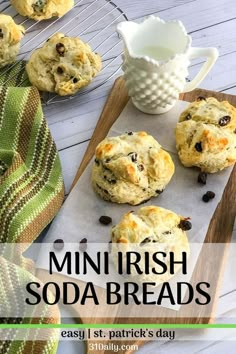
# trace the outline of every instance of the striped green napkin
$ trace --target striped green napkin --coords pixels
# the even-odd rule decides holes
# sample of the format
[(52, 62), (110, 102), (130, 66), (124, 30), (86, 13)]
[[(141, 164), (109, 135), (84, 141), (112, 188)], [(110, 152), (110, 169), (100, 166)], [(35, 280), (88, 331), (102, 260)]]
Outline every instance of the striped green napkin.
[[(64, 196), (64, 186), (60, 161), (57, 150), (44, 117), (39, 94), (36, 88), (28, 87), (29, 83), (24, 68), (25, 63), (19, 63), (9, 70), (4, 69), (0, 70), (0, 243), (32, 243), (55, 216), (62, 204)], [(0, 256), (0, 306), (13, 306), (12, 298), (19, 296), (15, 290), (14, 284), (18, 283), (23, 286), (34, 279), (34, 268), (32, 262), (24, 259), (21, 254), (19, 256), (22, 260), (21, 267)], [(54, 330), (48, 330), (48, 340), (41, 342), (31, 340), (30, 331), (26, 331), (25, 341), (0, 341), (0, 354), (42, 354), (54, 354), (58, 348)], [(61, 320), (58, 310), (46, 308), (40, 319), (17, 319), (1, 318), (0, 322), (5, 323), (57, 323)], [(21, 85), (27, 87), (13, 87)], [(21, 249), (22, 253), (26, 249)]]

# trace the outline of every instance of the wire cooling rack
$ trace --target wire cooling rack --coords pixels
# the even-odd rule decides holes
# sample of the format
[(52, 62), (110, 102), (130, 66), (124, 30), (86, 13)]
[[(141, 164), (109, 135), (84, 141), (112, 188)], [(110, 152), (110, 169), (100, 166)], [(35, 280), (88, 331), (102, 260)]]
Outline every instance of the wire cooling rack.
[[(102, 70), (90, 85), (80, 90), (76, 95), (64, 97), (49, 93), (42, 93), (42, 99), (43, 103), (48, 104), (66, 101), (70, 99), (84, 95), (100, 87), (117, 74), (120, 69), (121, 64), (122, 44), (116, 31), (116, 25), (120, 22), (128, 19), (121, 9), (112, 1), (108, 0), (75, 0), (75, 4), (74, 8), (61, 18), (44, 21), (36, 21), (20, 16), (10, 4), (8, 0), (0, 0), (0, 12), (13, 17), (16, 23), (23, 25), (26, 30), (26, 34), (22, 42), (20, 53), (18, 57), (18, 61), (23, 61), (28, 60), (32, 52), (37, 48), (42, 46), (47, 39), (57, 32), (61, 32), (69, 36), (78, 36), (90, 45), (94, 51), (99, 53), (102, 56), (103, 66)], [(2, 70), (5, 75), (15, 64), (12, 65)], [(8, 77), (6, 83), (13, 77)]]

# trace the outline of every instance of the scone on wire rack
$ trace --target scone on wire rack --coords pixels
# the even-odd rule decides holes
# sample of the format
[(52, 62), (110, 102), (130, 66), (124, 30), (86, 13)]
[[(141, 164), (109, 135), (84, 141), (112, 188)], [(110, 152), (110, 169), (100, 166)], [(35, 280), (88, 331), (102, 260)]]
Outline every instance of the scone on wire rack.
[(52, 18), (53, 17), (61, 17), (74, 7), (74, 0), (11, 0), (11, 3), (16, 10), (20, 15), (28, 17), (38, 21)]
[(176, 130), (176, 143), (179, 157), (183, 165), (187, 167), (195, 166), (200, 168), (202, 172), (210, 173), (214, 173), (224, 169), (229, 166), (233, 165), (236, 161), (236, 108), (226, 101), (219, 102), (216, 98), (205, 98), (201, 97), (195, 102), (191, 103), (181, 115)]
[(137, 205), (159, 195), (165, 188), (170, 181), (174, 173), (174, 164), (169, 153), (163, 150), (158, 142), (150, 135), (145, 132), (131, 132), (117, 137), (109, 137), (102, 141), (97, 147), (95, 153), (95, 160), (92, 173), (92, 183), (94, 189), (100, 197), (107, 201), (118, 203), (127, 203), (133, 205)]
[[(157, 206), (146, 206), (139, 209), (136, 213), (130, 212), (124, 215), (119, 223), (111, 229), (112, 250), (112, 255), (115, 267), (119, 264), (117, 260), (118, 252), (123, 252), (123, 269), (125, 269), (126, 259), (127, 252), (137, 252), (141, 255), (141, 260), (138, 265), (144, 274), (137, 274), (134, 270), (129, 276), (138, 282), (154, 282), (158, 285), (169, 280), (173, 275), (170, 274), (169, 253), (173, 252), (175, 260), (183, 260), (183, 252), (185, 252), (186, 260), (190, 252), (190, 249), (186, 230), (187, 231), (191, 230), (192, 225), (188, 218), (182, 217), (171, 211)], [(161, 259), (167, 266), (167, 271), (162, 274), (154, 274), (153, 268), (160, 270), (153, 260), (152, 254), (156, 252), (164, 252), (167, 257)], [(149, 274), (147, 274), (147, 263), (144, 256), (148, 253), (150, 257), (149, 266)], [(174, 266), (174, 275), (179, 271), (181, 264), (176, 262)]]
[(11, 16), (0, 14), (0, 68), (12, 63), (15, 61), (20, 49), (20, 43), (24, 35), (25, 31), (24, 27), (15, 23)]
[(93, 52), (89, 45), (83, 42), (80, 38), (74, 37), (67, 37), (63, 34), (57, 33), (50, 38), (41, 48), (35, 50), (31, 56), (26, 66), (26, 68), (30, 82), (41, 91), (56, 93), (61, 96), (73, 95), (74, 94), (83, 87), (87, 86), (99, 72), (102, 66), (101, 58), (98, 54)]

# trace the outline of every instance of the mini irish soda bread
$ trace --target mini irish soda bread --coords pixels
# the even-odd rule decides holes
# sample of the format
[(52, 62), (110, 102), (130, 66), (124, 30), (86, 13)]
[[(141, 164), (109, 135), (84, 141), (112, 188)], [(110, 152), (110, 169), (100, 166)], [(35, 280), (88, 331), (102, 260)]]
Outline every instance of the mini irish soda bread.
[(57, 17), (61, 17), (71, 9), (73, 8), (74, 4), (74, 0), (11, 0), (11, 3), (15, 8), (22, 16), (26, 16), (35, 20), (39, 20), (49, 19), (55, 16)]
[[(128, 213), (123, 216), (119, 224), (112, 228), (111, 232), (112, 244), (112, 254), (115, 266), (118, 264), (117, 258), (118, 252), (122, 252), (124, 256), (122, 260), (124, 269), (126, 261), (126, 252), (138, 252), (141, 257), (139, 265), (143, 273), (147, 273), (145, 266), (147, 267), (147, 260), (145, 263), (145, 253), (149, 255), (150, 262), (148, 268), (151, 274), (138, 274), (133, 270), (130, 276), (134, 278), (138, 282), (142, 282), (149, 281), (156, 282), (156, 285), (169, 280), (171, 277), (169, 265), (169, 252), (174, 252), (174, 259), (179, 261), (183, 259), (182, 252), (186, 252), (186, 260), (189, 253), (189, 245), (186, 231), (190, 230), (192, 225), (189, 220), (166, 209), (154, 206), (147, 206), (139, 209), (136, 215), (133, 211)], [(158, 258), (168, 266), (167, 270), (164, 274), (153, 274), (152, 269), (154, 267), (158, 273), (163, 269), (152, 261), (152, 255), (156, 252), (165, 252), (167, 257)], [(176, 263), (174, 269), (175, 275), (181, 266), (179, 263)]]
[(60, 33), (57, 33), (46, 42), (43, 47), (35, 50), (26, 66), (26, 68), (30, 82), (41, 91), (54, 92), (62, 96), (75, 94), (79, 89), (89, 84), (96, 75), (101, 69), (101, 59), (99, 55), (92, 52), (90, 46), (82, 41), (81, 39), (72, 37), (67, 37)]
[(236, 109), (226, 101), (220, 102), (214, 98), (206, 98), (201, 97), (195, 102), (190, 104), (186, 110), (181, 115), (176, 130), (176, 141), (179, 157), (184, 166), (188, 167), (195, 166), (199, 167), (203, 172), (212, 173), (222, 170), (236, 162)]
[(148, 200), (152, 197), (157, 196), (163, 191), (171, 179), (174, 173), (174, 164), (169, 154), (161, 148), (160, 144), (151, 136), (144, 132), (139, 132), (133, 133), (129, 133), (115, 137), (109, 137), (104, 140), (97, 146), (95, 154), (95, 161), (92, 174), (92, 182), (94, 189), (100, 197), (107, 201), (118, 203), (128, 203), (132, 205), (137, 205)]
[(17, 25), (11, 17), (7, 15), (0, 14), (0, 68), (5, 66), (6, 65), (10, 64), (16, 60), (16, 55), (17, 57), (20, 47), (20, 43), (25, 31), (23, 26), (19, 25)]

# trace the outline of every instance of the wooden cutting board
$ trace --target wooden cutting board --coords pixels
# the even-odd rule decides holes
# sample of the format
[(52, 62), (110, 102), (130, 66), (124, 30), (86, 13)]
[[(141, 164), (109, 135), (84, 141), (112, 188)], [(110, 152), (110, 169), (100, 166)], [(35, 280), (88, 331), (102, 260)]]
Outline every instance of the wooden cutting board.
[[(222, 199), (217, 208), (211, 221), (205, 240), (206, 243), (224, 243), (224, 246), (219, 255), (213, 255), (220, 258), (214, 269), (215, 284), (213, 291), (215, 295), (211, 302), (211, 306), (210, 310), (211, 316), (206, 317), (206, 310), (203, 305), (196, 318), (190, 315), (194, 308), (190, 309), (186, 306), (183, 306), (178, 313), (178, 318), (173, 316), (173, 311), (162, 308), (158, 308), (158, 318), (156, 318), (156, 323), (170, 323), (199, 324), (208, 323), (213, 320), (215, 308), (219, 294), (221, 282), (228, 250), (228, 246), (231, 240), (236, 211), (236, 165), (224, 191)], [(118, 78), (115, 83), (94, 132), (82, 162), (79, 168), (72, 186), (73, 187), (79, 179), (93, 156), (96, 147), (105, 137), (113, 124), (119, 116), (129, 100), (127, 91), (124, 82), (123, 78)], [(87, 323), (91, 324), (98, 323), (105, 323), (120, 324), (129, 323), (133, 324), (142, 323), (153, 323), (154, 318), (135, 318), (135, 313), (135, 308), (129, 307), (129, 311), (131, 318), (106, 318), (106, 313), (109, 313), (109, 307), (104, 305), (103, 312), (103, 318), (97, 318), (93, 315), (99, 312), (95, 305), (91, 304), (92, 305), (87, 307), (88, 318), (81, 318), (82, 323)], [(192, 92), (180, 95), (180, 99), (189, 102), (194, 101), (198, 96), (211, 97), (215, 97), (219, 100), (227, 100), (236, 107), (236, 96), (201, 89), (197, 89)], [(213, 272), (212, 268), (201, 261), (205, 251), (202, 251), (196, 265), (192, 278), (192, 283), (202, 281), (201, 277), (204, 272), (204, 282), (208, 279), (212, 279)], [(44, 271), (39, 270), (38, 275), (43, 281), (51, 281), (50, 276)], [(54, 273), (53, 280), (61, 284), (65, 281), (65, 277)], [(73, 308), (76, 318), (80, 318), (80, 305), (74, 305)], [(128, 342), (124, 341), (118, 343), (121, 345), (127, 343), (141, 345), (145, 343), (138, 340), (135, 342)], [(98, 293), (101, 297), (104, 291), (103, 289), (97, 288)], [(107, 353), (111, 353), (114, 351), (105, 351), (99, 350), (99, 354)], [(87, 345), (87, 353), (95, 353)], [(79, 286), (85, 286), (82, 282), (76, 280)], [(118, 353), (133, 353), (126, 350)], [(167, 318), (171, 313), (172, 317)], [(119, 308), (117, 308), (117, 313), (119, 312)], [(132, 310), (134, 314), (132, 318)], [(180, 313), (182, 317), (179, 317)]]

